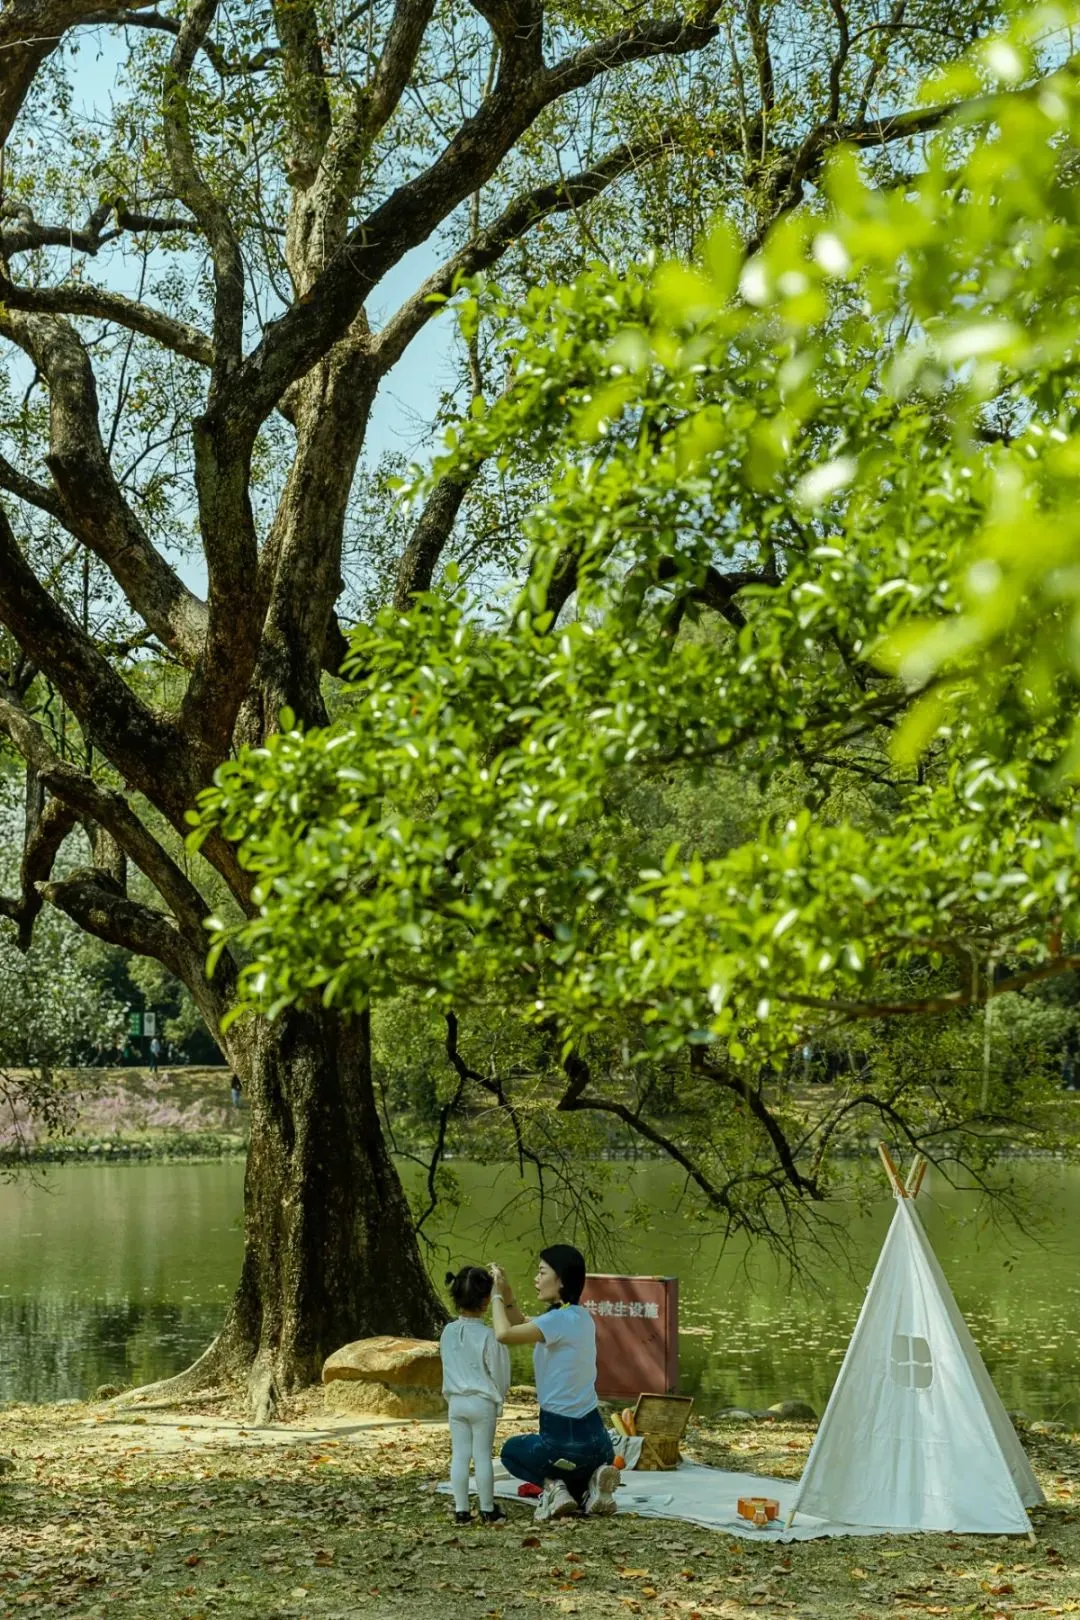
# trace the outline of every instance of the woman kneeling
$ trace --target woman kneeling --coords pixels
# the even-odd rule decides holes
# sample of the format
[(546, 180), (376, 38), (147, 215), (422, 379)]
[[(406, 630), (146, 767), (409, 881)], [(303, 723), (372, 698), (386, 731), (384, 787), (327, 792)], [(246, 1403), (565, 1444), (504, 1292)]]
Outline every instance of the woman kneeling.
[(540, 1317), (529, 1319), (522, 1314), (501, 1266), (493, 1265), (492, 1321), (496, 1337), (504, 1345), (533, 1344), (535, 1384), (540, 1408), (539, 1434), (510, 1437), (501, 1450), (501, 1459), (510, 1475), (543, 1488), (535, 1517), (554, 1520), (583, 1511), (591, 1516), (615, 1512), (614, 1491), (620, 1479), (613, 1463), (613, 1447), (596, 1402), (596, 1330), (591, 1314), (579, 1304), (586, 1277), (585, 1259), (575, 1247), (559, 1244), (542, 1250), (535, 1282), (537, 1294), (548, 1310)]

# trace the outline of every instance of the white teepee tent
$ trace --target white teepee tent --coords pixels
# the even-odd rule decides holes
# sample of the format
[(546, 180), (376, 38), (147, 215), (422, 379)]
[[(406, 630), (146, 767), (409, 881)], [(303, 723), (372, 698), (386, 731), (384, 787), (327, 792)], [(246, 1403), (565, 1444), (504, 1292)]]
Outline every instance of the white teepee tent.
[(881, 1152), (897, 1198), (895, 1214), (788, 1517), (789, 1526), (797, 1512), (848, 1525), (896, 1530), (1031, 1534), (1026, 1507), (1043, 1502), (1043, 1494), (925, 1234), (914, 1205), (924, 1166), (914, 1166), (905, 1186), (885, 1150)]

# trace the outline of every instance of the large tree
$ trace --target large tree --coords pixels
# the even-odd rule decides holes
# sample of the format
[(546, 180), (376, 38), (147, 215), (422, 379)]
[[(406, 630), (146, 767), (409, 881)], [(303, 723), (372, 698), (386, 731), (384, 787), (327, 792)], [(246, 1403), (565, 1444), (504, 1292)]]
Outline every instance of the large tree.
[[(627, 258), (644, 243), (685, 246), (715, 205), (728, 202), (749, 244), (812, 189), (826, 154), (843, 140), (872, 152), (883, 185), (918, 158), (918, 139), (945, 119), (956, 97), (925, 105), (906, 99), (919, 74), (962, 44), (947, 8), (933, 3), (620, 5), (520, 0), (378, 0), (341, 12), (319, 1), (221, 8), (212, 0), (154, 10), (62, 0), (13, 0), (0, 13), (0, 333), (6, 370), (0, 474), (0, 622), (6, 633), (0, 728), (27, 768), (26, 829), (19, 892), (1, 902), (25, 946), (46, 903), (101, 938), (158, 959), (188, 985), (213, 1030), (236, 1001), (238, 962), (227, 948), (204, 973), (204, 921), (212, 903), (255, 915), (251, 876), (220, 829), (205, 837), (198, 865), (181, 852), (188, 812), (223, 760), (273, 734), (285, 706), (306, 727), (326, 720), (325, 679), (338, 673), (346, 644), (336, 612), (357, 467), (377, 392), (465, 276), (504, 263), (522, 280), (573, 267), (598, 250)], [(374, 1105), (367, 1012), (302, 1005), (269, 1022), (228, 1024), (222, 1037), (252, 1106), (243, 1273), (222, 1334), (192, 1375), (196, 1383), (244, 1372), (261, 1413), (343, 1340), (376, 1331), (430, 1331), (440, 1318)], [(485, 457), (477, 455), (436, 481), (408, 531), (365, 506), (375, 583), (400, 607), (434, 584), (469, 515), (485, 543)], [(114, 92), (88, 100), (75, 52), (102, 32), (118, 71)], [(375, 315), (407, 254), (427, 243), (437, 266), (380, 322)], [(68, 837), (86, 837), (90, 863), (59, 879), (52, 862)], [(477, 408), (489, 384), (479, 335), (462, 363)], [(753, 581), (738, 567), (716, 588), (726, 601)], [(969, 10), (965, 41), (990, 24), (993, 6)], [(552, 587), (557, 608), (575, 584), (571, 568)], [(385, 534), (401, 537), (387, 568)]]
[[(523, 1156), (570, 1121), (616, 1122), (679, 1162), (713, 1216), (791, 1250), (809, 1209), (827, 1196), (835, 1157), (874, 1130), (978, 1181), (1017, 1137), (1060, 1148), (1075, 1131), (1055, 1094), (1076, 1023), (1050, 990), (1080, 967), (1080, 876), (1077, 871), (1077, 435), (1076, 166), (1080, 117), (1077, 62), (1031, 17), (954, 68), (952, 82), (986, 92), (931, 143), (924, 170), (881, 195), (846, 151), (828, 164), (820, 203), (777, 224), (750, 258), (729, 222), (719, 220), (693, 263), (591, 268), (570, 286), (536, 288), (524, 303), (478, 285), (463, 319), (501, 318), (514, 386), (455, 435), (432, 476), (527, 454), (551, 465), (550, 491), (529, 515), (529, 579), (501, 615), (466, 591), (433, 593), (354, 632), (347, 693), (332, 727), (290, 728), (226, 765), (202, 798), (204, 835), (227, 833), (258, 878), (256, 916), (219, 932), (250, 950), (240, 992), (269, 1015), (311, 1003), (363, 1008), (405, 985), (443, 1019), (456, 1086), (445, 1093), (436, 1158), (454, 1106), (490, 1095)], [(480, 1063), (460, 1036), (464, 1010), (479, 1024), (532, 1024), (537, 1052)], [(810, 1040), (809, 1071), (848, 1049), (842, 1084), (809, 1105), (792, 1048)], [(1056, 71), (1032, 83), (1042, 54)]]

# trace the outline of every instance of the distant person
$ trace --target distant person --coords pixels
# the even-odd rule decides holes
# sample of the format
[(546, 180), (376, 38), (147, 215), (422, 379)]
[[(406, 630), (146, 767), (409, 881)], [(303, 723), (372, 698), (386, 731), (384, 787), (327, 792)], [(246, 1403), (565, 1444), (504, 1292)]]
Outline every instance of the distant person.
[(615, 1513), (614, 1491), (619, 1482), (611, 1439), (599, 1410), (596, 1392), (596, 1332), (592, 1314), (579, 1304), (586, 1279), (586, 1263), (580, 1252), (570, 1245), (558, 1244), (542, 1249), (534, 1287), (547, 1313), (527, 1320), (516, 1303), (502, 1267), (493, 1264), (492, 1315), (496, 1338), (503, 1345), (532, 1344), (539, 1412), (539, 1434), (511, 1436), (502, 1447), (501, 1458), (510, 1475), (543, 1488), (536, 1512), (537, 1519), (560, 1519), (583, 1511), (590, 1516)]
[(149, 1051), (149, 1071), (152, 1076), (158, 1073), (159, 1065), (163, 1050), (163, 1046), (161, 1041), (156, 1035), (151, 1039)]
[(235, 1074), (231, 1076), (230, 1085), (230, 1093), (232, 1108), (239, 1109), (241, 1101), (241, 1085), (238, 1077)]
[(510, 1382), (511, 1372), (509, 1353), (498, 1341), (484, 1319), (493, 1290), (493, 1278), (485, 1267), (465, 1266), (457, 1273), (447, 1272), (446, 1280), (458, 1317), (444, 1328), (439, 1344), (443, 1370), (443, 1393), (447, 1400), (452, 1447), (451, 1480), (457, 1524), (471, 1523), (469, 1500), (470, 1462), (475, 1473), (481, 1518), (486, 1523), (504, 1522), (506, 1516), (494, 1499), (493, 1451), (496, 1427)]

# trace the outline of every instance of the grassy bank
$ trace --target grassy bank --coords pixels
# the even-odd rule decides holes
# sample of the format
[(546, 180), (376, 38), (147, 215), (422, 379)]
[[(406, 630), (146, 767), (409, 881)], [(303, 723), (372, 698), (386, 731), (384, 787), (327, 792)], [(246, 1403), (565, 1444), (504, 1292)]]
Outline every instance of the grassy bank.
[[(309, 1425), (272, 1444), (225, 1426), (222, 1406), (204, 1408), (222, 1427), (184, 1428), (199, 1416), (154, 1414), (133, 1422), (99, 1407), (15, 1407), (0, 1411), (0, 1450), (15, 1455), (16, 1470), (0, 1478), (0, 1620), (63, 1614), (73, 1620), (327, 1620), (361, 1616), (453, 1620), (460, 1616), (694, 1616), (789, 1615), (811, 1620), (876, 1620), (876, 1616), (977, 1615), (1003, 1620), (1025, 1613), (1080, 1614), (1080, 1435), (1025, 1436), (1049, 1503), (1036, 1513), (1037, 1546), (1018, 1539), (934, 1536), (757, 1545), (675, 1522), (629, 1518), (535, 1526), (529, 1509), (513, 1507), (506, 1528), (454, 1529), (447, 1499), (432, 1493), (447, 1468), (448, 1440), (443, 1425), (311, 1433), (322, 1420), (320, 1397), (313, 1391), (283, 1416), (289, 1425)], [(800, 1472), (813, 1432), (804, 1426), (693, 1429), (688, 1450), (721, 1467), (793, 1476)]]
[(232, 1107), (229, 1091), (230, 1071), (224, 1067), (163, 1068), (156, 1076), (144, 1068), (110, 1068), (69, 1071), (57, 1077), (71, 1101), (68, 1130), (52, 1136), (24, 1121), (18, 1135), (10, 1129), (0, 1135), (0, 1163), (22, 1162), (41, 1163), (223, 1157), (244, 1154), (247, 1144), (247, 1111)]

